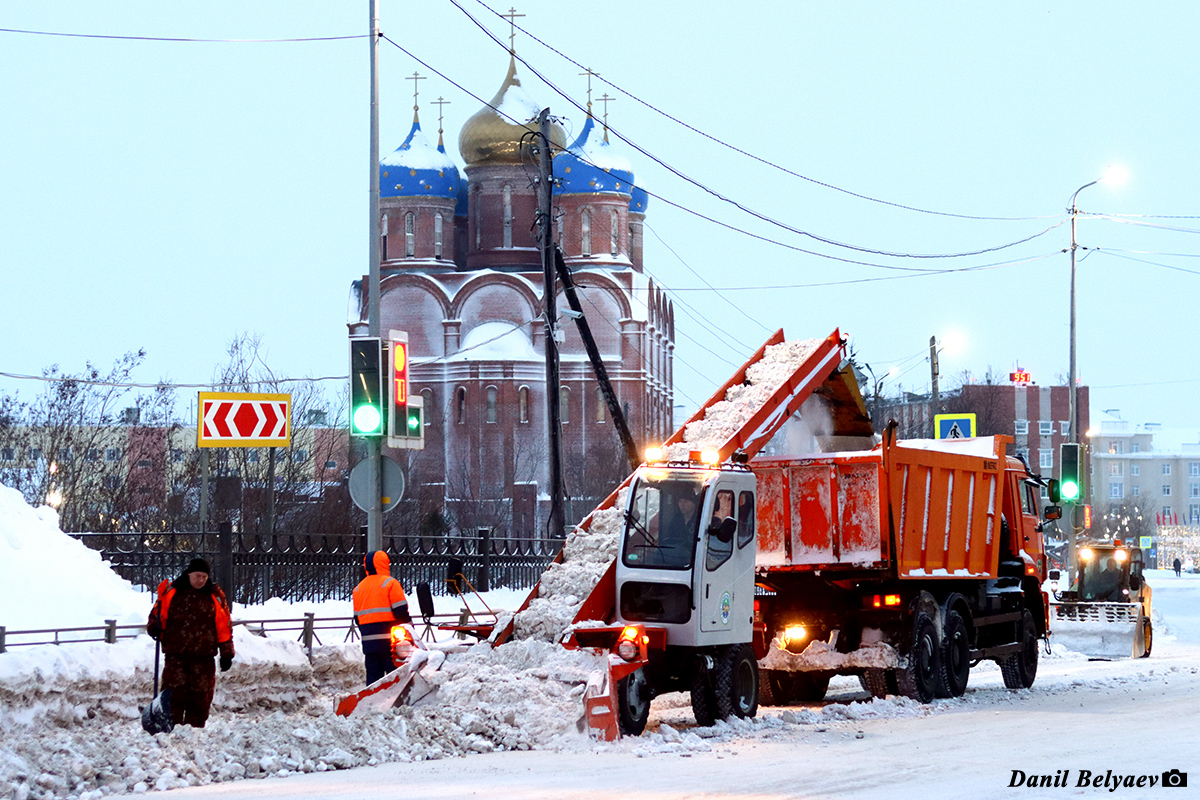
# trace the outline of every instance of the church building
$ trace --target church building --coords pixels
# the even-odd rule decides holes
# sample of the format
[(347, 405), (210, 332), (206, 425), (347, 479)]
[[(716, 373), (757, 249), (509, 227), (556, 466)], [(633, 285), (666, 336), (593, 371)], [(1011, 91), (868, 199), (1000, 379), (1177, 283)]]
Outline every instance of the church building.
[[(528, 150), (540, 106), (523, 91), (514, 58), (496, 96), (465, 123), (457, 142), (464, 169), (446, 152), (440, 128), (436, 146), (423, 133), (417, 114), (405, 142), (380, 161), (381, 331), (406, 330), (409, 339), (411, 392), (423, 397), (426, 423), (424, 451), (384, 451), (402, 466), (423, 533), (491, 527), (497, 536), (544, 539), (549, 499), (543, 275), (535, 230), (537, 161)], [(608, 140), (607, 128), (588, 112), (569, 146), (562, 125), (552, 126), (555, 234), (573, 276), (583, 309), (637, 446), (660, 442), (672, 433), (674, 305), (642, 269), (642, 231), (648, 195), (635, 185), (631, 164)], [(562, 445), (569, 523), (578, 521), (629, 472), (621, 445), (573, 319), (561, 313), (568, 306), (560, 288), (557, 301), (565, 341), (560, 344)], [(366, 278), (352, 289), (350, 336), (367, 336)]]

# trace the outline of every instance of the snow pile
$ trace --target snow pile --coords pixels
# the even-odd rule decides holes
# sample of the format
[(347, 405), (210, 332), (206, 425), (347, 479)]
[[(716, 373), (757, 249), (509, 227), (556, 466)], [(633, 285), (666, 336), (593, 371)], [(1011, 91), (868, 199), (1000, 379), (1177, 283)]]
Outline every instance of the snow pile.
[[(0, 485), (0, 624), (12, 631), (104, 625), (105, 619), (115, 619), (118, 624), (144, 624), (152, 604), (152, 595), (140, 592), (110, 569), (98, 553), (60, 531), (57, 512), (48, 507), (32, 508), (16, 490)], [(97, 638), (97, 631), (78, 635), (79, 638)], [(86, 599), (80, 596), (79, 587), (87, 587)]]
[[(237, 646), (253, 655), (220, 678), (212, 716), (204, 729), (181, 728), (152, 737), (142, 731), (134, 699), (149, 695), (147, 641), (58, 648), (78, 659), (28, 676), (28, 683), (58, 677), (55, 686), (81, 699), (90, 656), (107, 665), (91, 683), (111, 694), (93, 693), (91, 704), (63, 702), (62, 712), (51, 719), (35, 713), (27, 698), (5, 697), (4, 747), (0, 749), (0, 788), (9, 788), (14, 797), (85, 797), (90, 792), (140, 792), (237, 779), (347, 768), (391, 761), (404, 762), (503, 750), (591, 746), (581, 724), (583, 687), (592, 671), (603, 667), (603, 658), (541, 641), (513, 642), (495, 650), (484, 644), (448, 658), (441, 671), (425, 677), (438, 688), (416, 706), (346, 719), (332, 714), (335, 694), (324, 692), (316, 685), (322, 662), (334, 674), (353, 661), (357, 666), (357, 683), (337, 693), (361, 686), (361, 654), (351, 659), (350, 648), (325, 648), (311, 670), (293, 641), (273, 668), (259, 656), (286, 643), (259, 639), (262, 651), (256, 654), (249, 634)], [(9, 707), (24, 700), (24, 716)], [(293, 696), (270, 688), (290, 685)]]
[(529, 638), (557, 642), (566, 631), (585, 600), (616, 556), (629, 489), (622, 489), (613, 507), (593, 512), (588, 529), (577, 527), (569, 536), (564, 546), (562, 562), (551, 564), (540, 580), (538, 594), (525, 610), (516, 615), (513, 634), (518, 638)]
[(803, 363), (819, 347), (820, 339), (786, 341), (766, 348), (763, 358), (747, 369), (745, 383), (729, 387), (724, 398), (708, 408), (703, 419), (686, 425), (683, 441), (666, 447), (665, 457), (669, 460), (687, 460), (689, 450), (719, 448), (732, 436), (738, 432), (775, 392)]
[(802, 653), (793, 653), (783, 648), (777, 638), (772, 643), (765, 658), (760, 661), (760, 668), (790, 671), (821, 670), (833, 670), (857, 668), (894, 668), (899, 661), (898, 655), (894, 648), (882, 642), (868, 643), (849, 653), (838, 652), (830, 643), (818, 640), (811, 641)]

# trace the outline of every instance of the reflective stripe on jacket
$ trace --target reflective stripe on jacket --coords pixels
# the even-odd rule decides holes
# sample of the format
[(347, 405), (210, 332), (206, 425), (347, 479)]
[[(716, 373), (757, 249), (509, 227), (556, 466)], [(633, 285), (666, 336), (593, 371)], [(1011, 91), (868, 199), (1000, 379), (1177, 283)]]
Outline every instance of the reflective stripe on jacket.
[(354, 618), (360, 630), (364, 653), (384, 652), (390, 649), (390, 630), (398, 623), (411, 622), (406, 596), (400, 583), (390, 576), (390, 560), (384, 551), (373, 551), (364, 558), (365, 577), (353, 591)]

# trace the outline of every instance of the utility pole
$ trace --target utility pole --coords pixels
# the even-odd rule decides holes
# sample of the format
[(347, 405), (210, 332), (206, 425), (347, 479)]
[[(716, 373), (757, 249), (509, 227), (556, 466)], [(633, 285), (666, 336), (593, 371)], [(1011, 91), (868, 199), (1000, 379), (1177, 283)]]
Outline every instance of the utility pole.
[(564, 498), (562, 472), (560, 386), (556, 297), (557, 272), (554, 256), (552, 170), (549, 108), (544, 108), (538, 117), (539, 135), (536, 139), (539, 171), (538, 188), (538, 230), (544, 281), (546, 382), (549, 458), (550, 504), (549, 533), (551, 538), (563, 538), (565, 534)]
[[(1076, 236), (1077, 206), (1077, 196), (1085, 189), (1099, 182), (1098, 180), (1083, 185), (1072, 195), (1069, 209), (1071, 224), (1069, 308), (1069, 372), (1068, 379), (1069, 421), (1068, 442), (1074, 444), (1080, 441), (1078, 433), (1076, 335), (1076, 251), (1078, 247)], [(1068, 504), (1068, 554), (1067, 559), (1068, 587), (1073, 586), (1075, 575), (1076, 539), (1081, 527), (1079, 523), (1079, 502)]]
[(939, 368), (936, 335), (930, 337), (930, 349), (931, 381), (932, 388), (931, 395), (931, 421), (933, 437), (936, 437), (936, 420), (932, 419), (939, 413), (939, 387), (938, 383), (939, 375)]
[[(379, 126), (378, 48), (379, 44), (379, 20), (377, 10), (377, 0), (369, 0), (370, 50), (370, 94), (369, 237), (368, 334), (372, 337), (379, 337), (381, 333), (380, 308), (380, 243)], [(382, 437), (372, 436), (365, 439), (366, 459), (369, 464), (368, 485), (374, 487), (367, 512), (367, 551), (382, 549)]]

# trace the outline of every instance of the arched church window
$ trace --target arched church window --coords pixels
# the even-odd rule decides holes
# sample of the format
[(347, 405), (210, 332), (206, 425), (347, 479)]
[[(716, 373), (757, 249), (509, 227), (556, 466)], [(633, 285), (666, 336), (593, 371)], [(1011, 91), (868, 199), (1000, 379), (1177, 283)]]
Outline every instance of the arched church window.
[(420, 394), (423, 401), (423, 421), (424, 426), (430, 426), (432, 423), (432, 418), (435, 412), (433, 404), (433, 394), (431, 390), (427, 388), (421, 390)]
[(570, 389), (564, 386), (560, 388), (560, 415), (561, 423), (565, 424), (569, 423), (570, 415), (569, 411)]
[(497, 423), (497, 387), (493, 386), (489, 386), (486, 390), (486, 419), (487, 423)]
[(443, 252), (443, 214), (437, 213), (434, 219), (434, 257), (438, 259), (442, 258)]
[(518, 391), (519, 421), (522, 423), (529, 423), (529, 389), (525, 386), (521, 386)]
[(606, 423), (606, 399), (602, 390), (598, 387), (596, 390), (596, 423)]
[(584, 209), (581, 214), (581, 256), (591, 256), (591, 229), (590, 225), (591, 219), (590, 210)]
[(455, 414), (456, 424), (463, 424), (465, 420), (466, 388), (460, 386), (457, 388), (455, 398)]
[(383, 214), (381, 222), (381, 260), (387, 261), (388, 257), (388, 214)]
[(405, 215), (405, 257), (413, 257), (415, 254), (415, 217), (414, 213), (410, 212)]
[(610, 236), (610, 252), (613, 257), (619, 255), (619, 212), (615, 209), (611, 211)]
[(503, 247), (507, 249), (512, 247), (512, 194), (511, 186), (507, 184), (502, 188), (503, 198)]

